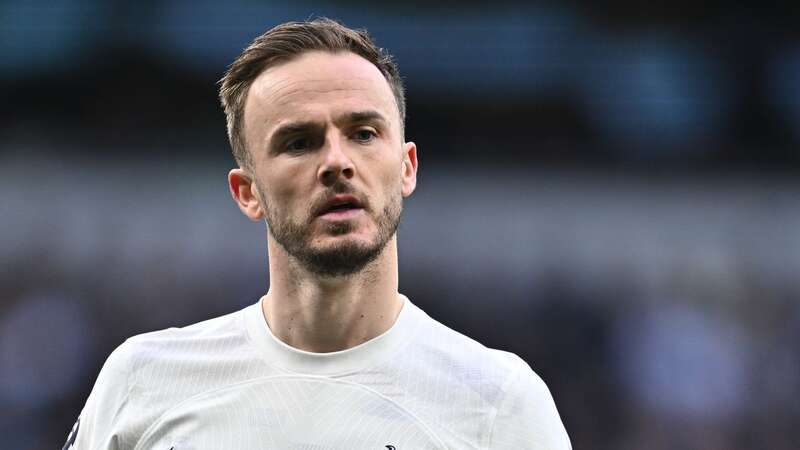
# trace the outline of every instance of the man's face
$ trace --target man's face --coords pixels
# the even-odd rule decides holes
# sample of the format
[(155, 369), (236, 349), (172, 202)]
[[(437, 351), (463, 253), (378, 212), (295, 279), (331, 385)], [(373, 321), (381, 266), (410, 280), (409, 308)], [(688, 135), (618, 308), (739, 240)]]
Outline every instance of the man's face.
[(288, 62), (266, 70), (253, 81), (245, 105), (245, 137), (253, 161), (252, 174), (259, 202), (269, 227), (271, 237), (292, 257), (313, 273), (325, 276), (341, 276), (357, 272), (378, 256), (393, 237), (399, 222), (403, 197), (413, 193), (416, 173), (416, 150), (413, 143), (402, 143), (399, 114), (391, 89), (379, 70), (366, 60), (352, 53), (308, 52)]

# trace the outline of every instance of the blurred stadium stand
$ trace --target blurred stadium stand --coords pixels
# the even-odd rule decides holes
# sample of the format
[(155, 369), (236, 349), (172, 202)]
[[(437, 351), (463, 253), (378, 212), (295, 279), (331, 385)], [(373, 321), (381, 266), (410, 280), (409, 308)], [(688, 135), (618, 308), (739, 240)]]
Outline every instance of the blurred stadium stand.
[(752, 11), (727, 2), (673, 2), (667, 7), (628, 1), (552, 2), (533, 8), (525, 2), (443, 2), (433, 8), (422, 2), (389, 2), (379, 9), (365, 1), (314, 2), (202, 1), (123, 2), (6, 0), (0, 4), (0, 323), (0, 431), (5, 449), (55, 449), (63, 442), (109, 352), (131, 334), (195, 322), (253, 303), (268, 286), (263, 225), (247, 222), (228, 198), (225, 176), (232, 164), (214, 83), (250, 39), (279, 22), (323, 14), (368, 30), (396, 56), (408, 87), (408, 138), (419, 144), (421, 165), (418, 191), (408, 200), (400, 234), (401, 290), (434, 317), (488, 345), (520, 353), (549, 384), (576, 449), (797, 450), (800, 440), (800, 184), (800, 37), (796, 2)]

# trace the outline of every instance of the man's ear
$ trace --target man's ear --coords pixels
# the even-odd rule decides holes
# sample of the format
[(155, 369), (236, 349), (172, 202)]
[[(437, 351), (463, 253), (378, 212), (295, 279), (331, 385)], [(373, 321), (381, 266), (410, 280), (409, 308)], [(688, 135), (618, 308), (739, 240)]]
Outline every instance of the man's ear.
[(229, 188), (233, 199), (243, 214), (253, 221), (261, 221), (265, 216), (265, 212), (262, 206), (262, 199), (259, 198), (259, 193), (256, 187), (255, 181), (241, 168), (235, 168), (230, 171), (228, 175)]
[(407, 197), (411, 195), (415, 189), (418, 164), (417, 155), (417, 149), (415, 143), (411, 142), (406, 142), (403, 147), (402, 175), (402, 193), (403, 197)]

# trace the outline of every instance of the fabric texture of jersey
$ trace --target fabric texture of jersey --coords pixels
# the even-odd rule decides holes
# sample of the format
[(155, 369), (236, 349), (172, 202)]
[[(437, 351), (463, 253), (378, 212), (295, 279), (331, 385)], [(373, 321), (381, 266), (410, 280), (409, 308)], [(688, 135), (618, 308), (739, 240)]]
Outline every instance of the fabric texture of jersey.
[(359, 346), (333, 353), (309, 353), (288, 346), (271, 334), (259, 303), (227, 315), (182, 328), (173, 328), (131, 337), (108, 357), (65, 448), (84, 450), (117, 449), (145, 450), (374, 449), (518, 449), (569, 450), (571, 446), (547, 386), (522, 359), (510, 353), (489, 349), (435, 321), (403, 296), (403, 307), (394, 325), (385, 333)]

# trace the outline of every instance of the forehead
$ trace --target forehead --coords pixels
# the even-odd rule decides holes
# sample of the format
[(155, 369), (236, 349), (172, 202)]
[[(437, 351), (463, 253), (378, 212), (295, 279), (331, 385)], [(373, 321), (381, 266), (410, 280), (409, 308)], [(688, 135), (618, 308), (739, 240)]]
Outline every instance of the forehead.
[(284, 120), (310, 119), (361, 110), (372, 109), (377, 110), (394, 123), (399, 122), (399, 113), (390, 87), (380, 70), (366, 59), (349, 52), (332, 53), (315, 51), (305, 53), (290, 61), (265, 70), (253, 82), (245, 104), (245, 123), (247, 128), (271, 128)]

